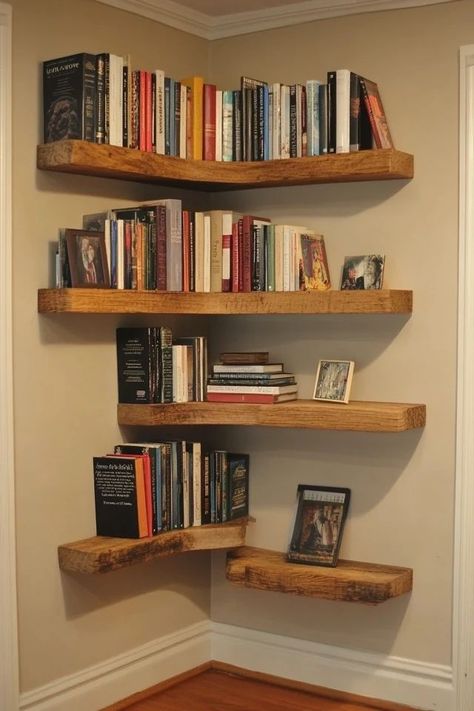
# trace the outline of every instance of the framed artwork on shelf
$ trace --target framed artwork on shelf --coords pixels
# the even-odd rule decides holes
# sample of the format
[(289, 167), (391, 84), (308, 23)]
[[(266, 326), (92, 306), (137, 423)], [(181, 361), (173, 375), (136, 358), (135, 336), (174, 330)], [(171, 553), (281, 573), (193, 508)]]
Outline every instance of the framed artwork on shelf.
[(341, 290), (358, 290), (381, 289), (383, 284), (385, 257), (384, 255), (362, 255), (356, 256), (345, 257), (342, 273), (341, 284)]
[(320, 360), (318, 365), (313, 396), (313, 400), (328, 401), (347, 404), (348, 403), (354, 368), (354, 361), (342, 360)]
[(110, 288), (110, 283), (105, 243), (104, 233), (92, 230), (74, 229), (69, 228), (65, 230), (68, 260), (70, 267), (72, 287), (91, 288)]
[(300, 563), (335, 567), (338, 559), (344, 526), (347, 515), (350, 499), (350, 490), (346, 488), (307, 485), (299, 484), (297, 491), (297, 504), (294, 524), (287, 557), (288, 561)]

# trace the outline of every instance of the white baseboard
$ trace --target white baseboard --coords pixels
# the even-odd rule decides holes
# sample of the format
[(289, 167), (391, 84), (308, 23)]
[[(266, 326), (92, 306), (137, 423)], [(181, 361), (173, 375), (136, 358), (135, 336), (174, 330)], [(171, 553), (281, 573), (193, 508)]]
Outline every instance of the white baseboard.
[(20, 711), (95, 711), (139, 691), (212, 660), (275, 676), (370, 697), (392, 701), (432, 711), (454, 711), (453, 676), (451, 667), (350, 650), (219, 623), (204, 621), (104, 662), (21, 695), (20, 700)]
[(450, 667), (434, 664), (429, 664), (395, 657), (350, 650), (214, 622), (212, 628), (211, 659), (259, 672), (356, 694), (405, 704), (427, 710), (454, 711), (453, 673)]
[(21, 694), (20, 699), (20, 711), (96, 711), (114, 702), (209, 661), (211, 646), (209, 621), (205, 621), (186, 628), (126, 653), (72, 675), (64, 677), (37, 689)]

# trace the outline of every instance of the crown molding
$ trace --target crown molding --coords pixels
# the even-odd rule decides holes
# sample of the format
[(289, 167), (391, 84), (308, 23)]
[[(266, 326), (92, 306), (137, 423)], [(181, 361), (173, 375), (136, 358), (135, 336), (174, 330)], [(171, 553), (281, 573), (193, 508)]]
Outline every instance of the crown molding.
[(354, 14), (407, 8), (452, 2), (458, 0), (307, 0), (291, 5), (278, 6), (260, 10), (216, 16), (198, 12), (172, 0), (97, 0), (97, 1), (153, 20), (209, 40), (213, 40), (328, 18)]

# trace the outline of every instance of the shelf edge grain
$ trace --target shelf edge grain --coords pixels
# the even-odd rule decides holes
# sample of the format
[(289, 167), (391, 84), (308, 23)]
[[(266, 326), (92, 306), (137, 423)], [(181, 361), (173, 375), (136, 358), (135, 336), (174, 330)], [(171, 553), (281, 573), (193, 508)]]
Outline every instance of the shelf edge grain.
[(244, 587), (265, 591), (270, 591), (322, 599), (377, 605), (387, 600), (411, 592), (413, 583), (413, 569), (354, 561), (340, 560), (335, 568), (292, 563), (287, 561), (285, 554), (277, 552), (245, 546), (227, 553), (226, 576), (230, 582)]

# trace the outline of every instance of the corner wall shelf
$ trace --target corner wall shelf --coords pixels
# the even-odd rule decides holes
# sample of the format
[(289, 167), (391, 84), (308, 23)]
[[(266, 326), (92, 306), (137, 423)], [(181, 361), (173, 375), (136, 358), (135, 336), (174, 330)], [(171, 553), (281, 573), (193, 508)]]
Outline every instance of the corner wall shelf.
[(231, 522), (199, 526), (164, 532), (150, 538), (134, 539), (117, 538), (98, 536), (58, 546), (59, 567), (65, 572), (87, 574), (100, 574), (163, 557), (167, 557), (186, 552), (232, 548), (244, 545), (248, 518), (241, 518)]
[(260, 404), (203, 402), (196, 402), (161, 404), (118, 404), (118, 425), (135, 426), (195, 425), (232, 425), (263, 426), (331, 430), (345, 430), (375, 432), (400, 432), (425, 426), (426, 417), (426, 406), (421, 404), (352, 401), (347, 404), (329, 403), (303, 399), (267, 405)]
[(66, 289), (39, 289), (38, 294), (38, 312), (43, 313), (158, 314), (235, 315), (268, 314), (408, 314), (412, 312), (412, 291), (406, 290), (329, 291), (216, 293), (140, 291), (131, 290), (70, 288)]
[(246, 546), (227, 553), (226, 577), (233, 583), (249, 588), (293, 594), (321, 599), (363, 603), (375, 605), (411, 591), (413, 574), (411, 569), (377, 564), (340, 560), (335, 568), (292, 563), (287, 561), (285, 554)]
[(413, 155), (393, 149), (371, 150), (278, 160), (235, 162), (188, 160), (127, 148), (76, 140), (65, 140), (37, 146), (37, 168), (46, 170), (183, 187), (203, 191), (212, 191), (327, 183), (400, 179), (411, 179), (413, 175)]

